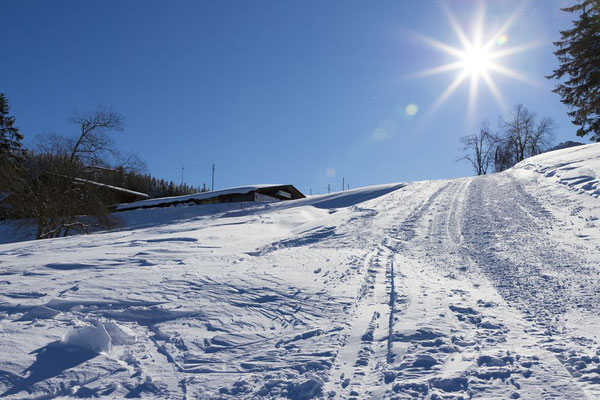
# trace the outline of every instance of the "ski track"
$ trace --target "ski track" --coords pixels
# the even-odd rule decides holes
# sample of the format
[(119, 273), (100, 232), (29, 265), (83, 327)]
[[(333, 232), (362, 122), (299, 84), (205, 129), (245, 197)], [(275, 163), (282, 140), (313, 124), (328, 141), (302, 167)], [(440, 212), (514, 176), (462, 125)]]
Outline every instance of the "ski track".
[(552, 184), (547, 167), (521, 169), (485, 177), (411, 183), (358, 203), (342, 197), (341, 207), (285, 207), (225, 214), (229, 221), (212, 216), (156, 226), (81, 237), (0, 246), (0, 398), (127, 397), (223, 399), (327, 398), (334, 399), (462, 399), (474, 398), (586, 399), (600, 398), (600, 350), (598, 341), (600, 296), (598, 244), (595, 236), (597, 199), (570, 189), (562, 180)]

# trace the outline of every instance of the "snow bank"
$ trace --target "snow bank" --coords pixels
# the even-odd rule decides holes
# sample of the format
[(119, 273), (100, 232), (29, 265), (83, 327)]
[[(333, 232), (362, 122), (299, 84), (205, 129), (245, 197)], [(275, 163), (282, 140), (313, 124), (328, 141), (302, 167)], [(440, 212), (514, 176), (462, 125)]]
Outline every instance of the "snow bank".
[(588, 194), (596, 197), (600, 197), (600, 143), (592, 144), (566, 148), (541, 154), (527, 159), (516, 165), (514, 169), (520, 169), (531, 170), (548, 178), (554, 179), (558, 183), (578, 192)]
[(406, 186), (406, 183), (394, 183), (392, 184), (378, 185), (365, 187), (339, 192), (323, 195), (312, 196), (312, 197), (295, 201), (293, 205), (310, 205), (319, 208), (325, 208), (332, 209), (348, 207), (382, 196)]

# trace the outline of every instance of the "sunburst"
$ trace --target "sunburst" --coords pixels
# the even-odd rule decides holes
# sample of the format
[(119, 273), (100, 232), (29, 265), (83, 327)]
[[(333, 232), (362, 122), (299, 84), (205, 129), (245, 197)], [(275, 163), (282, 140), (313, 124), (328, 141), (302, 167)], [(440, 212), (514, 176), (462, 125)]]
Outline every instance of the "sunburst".
[(426, 36), (420, 36), (424, 41), (433, 47), (455, 57), (455, 61), (420, 72), (415, 76), (426, 76), (457, 71), (457, 75), (437, 99), (430, 110), (432, 112), (444, 103), (464, 81), (469, 78), (470, 84), (468, 102), (468, 108), (469, 116), (473, 114), (477, 96), (479, 83), (481, 79), (503, 109), (508, 107), (499, 89), (492, 78), (492, 73), (496, 73), (534, 85), (537, 83), (514, 70), (498, 63), (500, 59), (535, 47), (540, 44), (536, 42), (506, 48), (502, 46), (507, 42), (506, 32), (521, 12), (522, 8), (515, 11), (507, 21), (503, 24), (484, 41), (484, 9), (481, 5), (474, 20), (472, 35), (468, 36), (449, 10), (445, 9), (446, 16), (461, 44), (461, 47), (454, 47), (450, 45)]

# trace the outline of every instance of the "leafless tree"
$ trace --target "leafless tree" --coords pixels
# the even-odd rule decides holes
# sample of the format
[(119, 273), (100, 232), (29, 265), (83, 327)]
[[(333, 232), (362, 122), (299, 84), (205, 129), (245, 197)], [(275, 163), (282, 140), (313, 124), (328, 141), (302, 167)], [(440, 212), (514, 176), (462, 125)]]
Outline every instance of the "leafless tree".
[(538, 124), (535, 128), (530, 138), (529, 145), (529, 155), (532, 156), (539, 154), (549, 149), (552, 145), (554, 138), (554, 133), (556, 129), (556, 125), (553, 119), (548, 117), (545, 117), (540, 120)]
[(549, 117), (543, 118), (538, 122), (535, 113), (529, 110), (521, 104), (516, 104), (506, 119), (502, 115), (499, 119), (499, 134), (497, 137), (494, 155), (495, 170), (498, 172), (506, 169), (523, 160), (528, 157), (536, 155), (548, 150), (553, 140), (556, 126), (553, 120)]
[(487, 120), (484, 120), (481, 124), (479, 133), (465, 136), (460, 139), (463, 145), (463, 156), (457, 160), (465, 160), (469, 162), (477, 175), (485, 175), (493, 159), (495, 139), (494, 135), (491, 131)]
[(74, 143), (74, 139), (60, 135), (55, 132), (48, 132), (48, 133), (37, 135), (35, 138), (33, 149), (37, 154), (50, 154), (66, 158), (70, 157)]
[(67, 236), (73, 230), (87, 231), (95, 226), (105, 228), (111, 227), (115, 221), (109, 214), (104, 199), (97, 186), (86, 184), (82, 176), (89, 166), (139, 166), (143, 164), (136, 155), (122, 156), (109, 133), (123, 129), (124, 117), (109, 107), (99, 106), (94, 110), (84, 113), (75, 112), (69, 121), (77, 126), (77, 133), (73, 138), (65, 137), (52, 133), (37, 137), (36, 153), (30, 157), (29, 176), (26, 184), (16, 194), (15, 206), (20, 214), (34, 219), (37, 225), (37, 239)]
[(516, 158), (516, 162), (519, 162), (526, 158), (527, 149), (535, 130), (535, 113), (530, 112), (528, 109), (521, 104), (518, 104), (514, 106), (507, 119), (501, 116), (499, 119), (499, 127), (504, 136), (511, 140), (508, 141), (513, 148), (512, 152)]
[(78, 130), (78, 136), (72, 148), (69, 161), (73, 163), (77, 157), (86, 164), (95, 164), (103, 162), (108, 158), (115, 156), (115, 149), (114, 140), (107, 134), (112, 131), (123, 131), (124, 117), (109, 107), (102, 106), (98, 106), (95, 110), (83, 113), (75, 112), (68, 121), (77, 126)]

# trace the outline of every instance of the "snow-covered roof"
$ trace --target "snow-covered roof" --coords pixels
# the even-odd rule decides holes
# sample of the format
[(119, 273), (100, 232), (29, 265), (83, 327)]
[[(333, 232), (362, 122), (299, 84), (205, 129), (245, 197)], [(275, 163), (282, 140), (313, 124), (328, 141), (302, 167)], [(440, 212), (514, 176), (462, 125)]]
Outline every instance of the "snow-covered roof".
[(151, 198), (148, 194), (135, 191), (115, 186), (102, 183), (81, 178), (75, 178), (75, 181), (78, 182), (90, 184), (95, 186), (107, 188), (112, 190), (130, 194), (133, 195), (146, 198)]
[(130, 203), (120, 204), (116, 206), (116, 210), (119, 211), (140, 208), (145, 208), (158, 206), (172, 203), (176, 204), (189, 202), (203, 200), (225, 195), (236, 194), (245, 194), (260, 189), (282, 187), (290, 186), (292, 185), (276, 184), (256, 184), (246, 186), (234, 187), (221, 190), (197, 193), (188, 195), (158, 198), (138, 201)]

